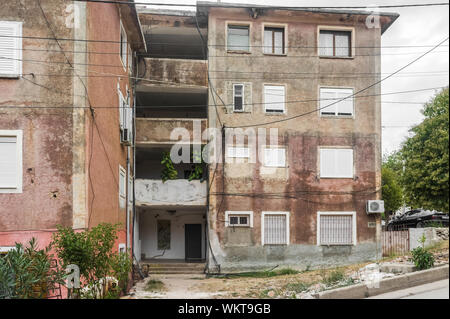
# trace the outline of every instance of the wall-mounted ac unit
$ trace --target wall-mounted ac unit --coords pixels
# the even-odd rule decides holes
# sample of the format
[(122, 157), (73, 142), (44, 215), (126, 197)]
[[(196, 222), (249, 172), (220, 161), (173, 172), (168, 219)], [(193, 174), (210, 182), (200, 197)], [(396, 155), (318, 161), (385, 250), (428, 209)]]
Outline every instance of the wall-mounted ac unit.
[(367, 214), (378, 213), (384, 213), (384, 201), (382, 200), (368, 200), (367, 202), (367, 206), (366, 208)]
[(131, 132), (128, 128), (124, 128), (120, 130), (121, 139), (121, 143), (129, 146), (129, 145), (133, 144), (131, 142)]

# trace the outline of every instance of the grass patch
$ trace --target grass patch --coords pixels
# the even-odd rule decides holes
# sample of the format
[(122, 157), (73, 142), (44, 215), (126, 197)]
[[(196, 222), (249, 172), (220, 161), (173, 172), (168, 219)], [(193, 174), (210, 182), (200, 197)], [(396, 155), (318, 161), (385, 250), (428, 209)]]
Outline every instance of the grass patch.
[(346, 279), (346, 277), (344, 271), (341, 269), (337, 269), (332, 271), (323, 277), (322, 282), (322, 283), (331, 286), (329, 285), (333, 285)]
[(164, 289), (165, 287), (163, 282), (159, 280), (151, 279), (146, 283), (145, 290), (149, 292), (160, 291)]
[(306, 283), (302, 282), (298, 282), (296, 283), (291, 283), (287, 284), (284, 288), (289, 291), (293, 291), (297, 293), (300, 293), (307, 290), (308, 289), (310, 285)]
[(294, 275), (299, 273), (299, 271), (293, 269), (287, 268), (284, 269), (268, 271), (246, 272), (233, 274), (229, 274), (228, 273), (227, 278), (264, 278), (277, 276), (288, 275)]

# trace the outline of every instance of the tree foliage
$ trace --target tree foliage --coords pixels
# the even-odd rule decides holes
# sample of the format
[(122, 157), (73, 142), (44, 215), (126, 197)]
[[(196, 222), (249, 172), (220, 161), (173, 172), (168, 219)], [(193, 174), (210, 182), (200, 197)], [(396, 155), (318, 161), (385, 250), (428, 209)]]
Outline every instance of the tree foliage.
[(388, 167), (382, 167), (382, 197), (385, 203), (385, 211), (389, 213), (397, 211), (401, 207), (403, 203), (403, 195), (402, 188), (398, 182), (398, 176), (394, 170)]
[(405, 168), (401, 178), (406, 199), (409, 205), (426, 209), (433, 209), (449, 213), (449, 110), (449, 89), (447, 88), (436, 95), (433, 100), (425, 105), (423, 112), (425, 118), (423, 122), (410, 130), (415, 134), (406, 140), (403, 145), (401, 151), (401, 155)]

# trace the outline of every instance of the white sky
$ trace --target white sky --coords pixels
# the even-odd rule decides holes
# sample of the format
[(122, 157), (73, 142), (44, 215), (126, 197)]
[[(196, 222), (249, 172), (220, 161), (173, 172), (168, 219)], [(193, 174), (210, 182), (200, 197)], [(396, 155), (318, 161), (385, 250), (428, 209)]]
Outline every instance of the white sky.
[[(435, 45), (449, 36), (449, 10), (448, 6), (396, 8), (383, 9), (381, 11), (397, 12), (401, 15), (382, 36), (382, 46), (415, 45)], [(424, 74), (407, 74), (393, 77), (381, 83), (381, 93), (402, 91), (447, 86), (449, 82), (448, 78), (449, 62), (449, 44), (447, 40), (443, 46), (436, 49), (437, 53), (430, 53), (403, 71), (407, 73), (416, 72), (431, 72), (440, 71), (440, 73)], [(420, 111), (422, 108), (422, 104), (392, 103), (382, 103), (382, 120), (383, 130), (382, 145), (383, 153), (389, 153), (399, 148), (403, 140), (410, 134), (408, 131), (410, 126), (421, 122), (423, 117)], [(243, 1), (227, 0), (222, 2), (285, 6), (367, 6), (443, 2), (436, 0), (403, 0), (399, 1), (359, 0), (355, 1), (345, 0), (340, 1), (324, 0), (307, 1), (291, 0), (276, 1), (272, 0), (252, 0)], [(388, 48), (382, 49), (382, 60), (381, 72), (388, 74), (402, 67), (419, 56), (430, 48)], [(408, 102), (428, 102), (434, 94), (434, 91), (425, 91), (421, 92), (381, 96), (383, 101)], [(195, 4), (196, 0), (135, 0), (136, 2), (163, 3), (176, 3)], [(184, 7), (160, 7), (162, 8), (173, 9), (194, 10), (194, 8)], [(154, 5), (150, 8), (159, 8)]]

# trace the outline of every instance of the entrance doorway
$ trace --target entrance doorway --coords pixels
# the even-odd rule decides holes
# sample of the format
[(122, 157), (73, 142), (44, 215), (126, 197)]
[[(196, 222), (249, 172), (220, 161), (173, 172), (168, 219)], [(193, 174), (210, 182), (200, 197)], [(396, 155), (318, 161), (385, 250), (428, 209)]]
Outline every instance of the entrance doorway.
[(185, 224), (185, 257), (186, 261), (198, 261), (202, 260), (202, 224)]

